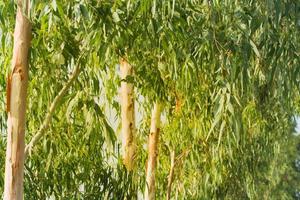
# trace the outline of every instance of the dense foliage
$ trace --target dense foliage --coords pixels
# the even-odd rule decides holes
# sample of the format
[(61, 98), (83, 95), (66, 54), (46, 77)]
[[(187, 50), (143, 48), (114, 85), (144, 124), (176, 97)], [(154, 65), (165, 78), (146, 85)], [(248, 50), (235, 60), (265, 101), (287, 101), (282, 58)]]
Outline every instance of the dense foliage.
[[(28, 144), (42, 124), (53, 100), (68, 80), (73, 70), (78, 66), (80, 73), (61, 100), (44, 135), (39, 142), (30, 149), (25, 166), (25, 199), (45, 199), (51, 196), (61, 199), (130, 199), (141, 198), (145, 185), (146, 144), (150, 123), (150, 112), (154, 101), (159, 100), (163, 103), (162, 125), (157, 173), (156, 198), (165, 198), (170, 165), (171, 153), (175, 152), (175, 172), (171, 196), (175, 199), (277, 199), (292, 199), (296, 194), (289, 183), (280, 188), (281, 183), (287, 181), (287, 173), (299, 177), (292, 169), (287, 154), (289, 147), (295, 147), (295, 138), (291, 136), (294, 125), (293, 116), (299, 112), (300, 42), (300, 3), (295, 0), (280, 1), (276, 0), (252, 1), (214, 0), (210, 1), (190, 0), (101, 1), (91, 0), (61, 1), (52, 0), (47, 2), (32, 1), (30, 19), (33, 26), (33, 35), (30, 60), (30, 73), (27, 114), (26, 140)], [(120, 155), (120, 108), (118, 94), (120, 84), (118, 58), (126, 58), (133, 67), (135, 74), (125, 80), (134, 84), (137, 115), (137, 150), (135, 171), (128, 173), (123, 166)], [(16, 4), (12, 0), (0, 3), (0, 64), (2, 68), (0, 75), (0, 120), (1, 131), (0, 144), (0, 192), (2, 194), (6, 138), (5, 86), (11, 57)]]

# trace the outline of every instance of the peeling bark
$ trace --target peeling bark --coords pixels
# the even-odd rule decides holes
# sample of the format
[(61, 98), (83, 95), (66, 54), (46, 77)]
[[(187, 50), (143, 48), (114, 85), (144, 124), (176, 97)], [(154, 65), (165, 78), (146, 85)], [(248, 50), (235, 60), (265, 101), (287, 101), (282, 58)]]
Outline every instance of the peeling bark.
[(160, 107), (159, 103), (155, 103), (153, 111), (152, 110), (151, 125), (150, 132), (148, 142), (148, 159), (146, 165), (146, 181), (145, 196), (145, 200), (154, 200), (155, 198), (155, 173), (157, 160), (158, 152), (159, 133), (160, 129)]
[(122, 127), (121, 132), (122, 140), (122, 144), (123, 162), (126, 168), (130, 171), (133, 169), (134, 165), (134, 160), (136, 148), (135, 139), (135, 127), (134, 104), (134, 97), (133, 84), (125, 81), (123, 80), (125, 79), (133, 74), (133, 70), (131, 65), (124, 59), (120, 59), (120, 63), (121, 79), (122, 79), (121, 86), (121, 111)]
[[(28, 82), (28, 58), (31, 39), (31, 23), (23, 13), (22, 10), (29, 14), (29, 1), (18, 1), (15, 30), (14, 33), (14, 42), (11, 72), (8, 78), (7, 95), (7, 110), (8, 114), (7, 127), (8, 131), (7, 136), (7, 143), (6, 156), (5, 169), (4, 200), (23, 200), (23, 178), (24, 168), (25, 126), (26, 116), (25, 118), (26, 110), (26, 102)], [(22, 8), (22, 2), (24, 3), (25, 9)]]

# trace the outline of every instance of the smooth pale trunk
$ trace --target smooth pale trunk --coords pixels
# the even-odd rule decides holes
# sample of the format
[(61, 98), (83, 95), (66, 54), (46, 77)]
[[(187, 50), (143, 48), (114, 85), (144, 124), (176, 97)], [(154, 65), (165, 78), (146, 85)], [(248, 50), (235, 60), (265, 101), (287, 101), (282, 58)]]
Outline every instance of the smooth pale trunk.
[[(13, 58), (12, 59), (11, 73), (9, 75), (7, 86), (7, 110), (8, 114), (7, 127), (8, 131), (7, 136), (7, 147), (6, 152), (5, 173), (4, 196), (5, 200), (23, 200), (23, 183), (24, 161), (24, 149), (25, 143), (24, 139), (25, 133), (25, 123), (26, 103), (28, 79), (28, 57), (31, 38), (31, 26), (30, 22), (22, 13), (22, 9), (18, 6), (17, 10), (16, 21), (14, 36)], [(30, 10), (27, 0), (27, 8), (24, 10)], [(19, 1), (19, 5), (24, 1)]]
[(146, 181), (145, 196), (145, 200), (154, 200), (155, 198), (155, 173), (157, 160), (158, 152), (159, 133), (160, 129), (160, 107), (159, 103), (155, 103), (151, 118), (151, 125), (150, 132), (148, 140), (148, 159), (146, 165)]
[(175, 151), (172, 151), (171, 154), (171, 160), (170, 169), (168, 177), (167, 195), (166, 199), (169, 200), (170, 200), (171, 196), (171, 191), (173, 180), (174, 175), (175, 159)]
[[(136, 147), (135, 140), (135, 128), (134, 105), (134, 99), (133, 95), (134, 93), (133, 88), (133, 84), (122, 80), (121, 85), (121, 108), (122, 130), (121, 128), (122, 141), (123, 163), (129, 171), (133, 169), (134, 165), (134, 159)], [(132, 66), (124, 59), (120, 59), (120, 63), (121, 79), (123, 80), (127, 78), (128, 76), (132, 76), (133, 72)]]

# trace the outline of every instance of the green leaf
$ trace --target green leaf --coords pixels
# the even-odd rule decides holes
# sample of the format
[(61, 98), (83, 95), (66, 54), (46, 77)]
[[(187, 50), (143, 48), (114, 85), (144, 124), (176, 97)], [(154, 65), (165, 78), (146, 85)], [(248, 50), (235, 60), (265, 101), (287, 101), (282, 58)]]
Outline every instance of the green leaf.
[(226, 125), (226, 121), (224, 120), (223, 120), (220, 127), (219, 135), (217, 147), (219, 148), (219, 146), (221, 142), (222, 137), (225, 125)]
[(57, 5), (56, 0), (52, 0), (52, 3), (51, 4), (54, 11), (57, 11)]
[(113, 21), (116, 23), (120, 22), (119, 14), (115, 11), (114, 13), (113, 11), (112, 18), (113, 16)]
[(87, 9), (84, 5), (80, 4), (80, 10), (83, 16), (87, 19), (89, 19), (89, 14)]
[(68, 123), (71, 123), (71, 118), (73, 110), (76, 105), (78, 105), (81, 95), (81, 92), (77, 92), (77, 93), (73, 99), (69, 101), (65, 115)]
[(261, 57), (256, 45), (252, 40), (250, 40), (250, 44), (257, 57), (260, 58)]

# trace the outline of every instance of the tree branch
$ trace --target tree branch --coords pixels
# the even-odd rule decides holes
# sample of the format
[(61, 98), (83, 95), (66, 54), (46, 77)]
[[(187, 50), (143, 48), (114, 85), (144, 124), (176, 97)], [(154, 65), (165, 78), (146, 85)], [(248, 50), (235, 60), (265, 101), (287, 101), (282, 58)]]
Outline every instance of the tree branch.
[(59, 103), (70, 87), (74, 81), (75, 81), (79, 74), (80, 73), (79, 64), (77, 64), (71, 76), (67, 82), (60, 91), (54, 99), (46, 116), (37, 133), (31, 140), (27, 146), (26, 144), (25, 153), (25, 160), (29, 152), (30, 155), (32, 150), (32, 149), (34, 145), (38, 143), (38, 142), (42, 137), (49, 126), (50, 123), (56, 109)]
[(174, 179), (174, 175), (175, 159), (175, 151), (173, 150), (170, 155), (171, 159), (170, 169), (168, 177), (167, 193), (167, 195), (166, 199), (169, 200), (171, 199), (171, 192), (172, 184)]

